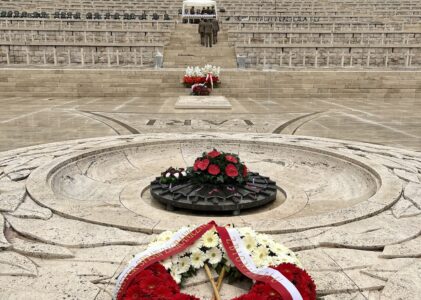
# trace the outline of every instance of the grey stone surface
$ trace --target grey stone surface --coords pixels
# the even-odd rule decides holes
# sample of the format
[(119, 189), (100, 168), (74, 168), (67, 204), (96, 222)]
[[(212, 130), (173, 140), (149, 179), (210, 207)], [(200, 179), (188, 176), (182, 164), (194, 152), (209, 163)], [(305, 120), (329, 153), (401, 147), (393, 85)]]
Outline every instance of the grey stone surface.
[(23, 200), (25, 196), (26, 192), (25, 186), (14, 190), (4, 191), (0, 190), (0, 211), (7, 212), (12, 212), (16, 210), (16, 209)]
[(9, 214), (13, 216), (22, 218), (39, 219), (47, 220), (53, 216), (52, 212), (49, 208), (42, 207), (35, 203), (30, 197), (26, 196), (23, 201), (16, 210)]
[(25, 219), (8, 216), (6, 217), (12, 228), (22, 235), (27, 236), (39, 241), (57, 245), (75, 247), (91, 247), (105, 245), (121, 244), (130, 245), (138, 245), (144, 243), (146, 235), (139, 233), (130, 233), (119, 229), (72, 220), (66, 219), (55, 215), (48, 220), (30, 219)]
[(387, 282), (383, 290), (381, 295), (382, 299), (395, 299), (399, 300), (410, 299), (417, 299), (421, 293), (421, 263), (417, 262), (408, 267), (404, 268), (393, 275), (391, 277)]
[(10, 241), (12, 245), (11, 249), (16, 252), (26, 256), (34, 257), (47, 258), (49, 259), (54, 258), (69, 258), (74, 257), (74, 254), (67, 248), (54, 245), (35, 242), (28, 240), (19, 238), (15, 238)]
[(395, 168), (394, 173), (401, 178), (410, 182), (418, 183), (420, 182), (418, 177), (417, 174), (418, 173), (412, 173), (404, 170), (396, 169)]
[(417, 238), (406, 241), (402, 243), (392, 245), (388, 245), (385, 247), (381, 256), (384, 257), (388, 258), (403, 257), (421, 257), (421, 238), (419, 235)]
[(8, 251), (0, 251), (0, 276), (23, 276), (36, 277), (38, 273), (37, 272), (37, 267), (31, 260), (24, 256), (14, 252)]
[(405, 187), (404, 194), (405, 198), (409, 200), (414, 203), (414, 204), (417, 208), (421, 209), (421, 184), (411, 183), (410, 183)]
[(0, 250), (6, 248), (10, 247), (10, 245), (5, 236), (4, 237), (5, 229), (5, 220), (2, 214), (0, 214)]

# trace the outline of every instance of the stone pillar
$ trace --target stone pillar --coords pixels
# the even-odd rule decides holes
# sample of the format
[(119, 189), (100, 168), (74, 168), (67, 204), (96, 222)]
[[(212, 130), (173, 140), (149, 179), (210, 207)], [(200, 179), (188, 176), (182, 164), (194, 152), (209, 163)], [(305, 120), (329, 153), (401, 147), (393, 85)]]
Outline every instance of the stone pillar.
[(69, 48), (67, 52), (68, 56), (68, 64), (71, 65), (71, 53)]
[(306, 65), (306, 53), (304, 50), (303, 57), (303, 67), (307, 66)]
[(46, 50), (44, 48), (43, 53), (43, 60), (44, 64), (47, 64), (46, 54)]
[(26, 47), (26, 62), (28, 66), (30, 64), (30, 60), (28, 47)]
[(53, 47), (53, 53), (54, 61), (54, 65), (57, 65), (57, 58), (56, 47)]
[(283, 58), (284, 54), (282, 51), (280, 54), (279, 66), (282, 67), (283, 62)]
[(341, 67), (344, 67), (344, 63), (345, 55), (344, 51), (342, 52), (341, 61)]
[(88, 32), (84, 31), (84, 42), (87, 43), (87, 33)]
[(290, 51), (289, 54), (289, 66), (291, 69), (292, 65), (292, 51)]
[(93, 49), (91, 52), (92, 61), (92, 65), (95, 65), (95, 53)]
[(330, 51), (328, 51), (327, 53), (327, 57), (326, 64), (328, 68), (330, 64)]
[(119, 55), (119, 51), (117, 48), (116, 53), (116, 61), (118, 67), (120, 64)]
[(409, 55), (410, 57), (409, 49), (408, 49), (406, 54), (405, 61), (405, 66), (408, 67), (409, 65)]
[(318, 49), (316, 49), (315, 54), (315, 68), (318, 68)]
[(143, 66), (143, 48), (141, 48), (140, 51), (140, 65)]
[(137, 51), (135, 47), (134, 52), (134, 63), (136, 67), (137, 64)]
[(372, 52), (368, 51), (367, 58), (367, 67), (370, 67), (370, 57), (371, 53)]
[(108, 47), (107, 49), (107, 62), (108, 66), (111, 66), (110, 52)]
[(385, 67), (388, 67), (389, 50), (387, 48), (386, 52), (385, 61)]
[(351, 51), (350, 56), (350, 67), (354, 66), (353, 65), (353, 56)]
[(82, 48), (80, 48), (81, 61), (81, 65), (84, 66), (85, 62), (84, 61), (84, 49)]
[(10, 65), (10, 57), (9, 53), (10, 47), (7, 47), (6, 52), (6, 57), (7, 65)]

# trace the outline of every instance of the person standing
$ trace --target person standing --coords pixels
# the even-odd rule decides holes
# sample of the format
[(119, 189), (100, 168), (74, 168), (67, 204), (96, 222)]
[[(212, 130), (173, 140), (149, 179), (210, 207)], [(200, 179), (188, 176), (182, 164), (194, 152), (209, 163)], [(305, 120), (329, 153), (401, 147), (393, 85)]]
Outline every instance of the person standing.
[(205, 43), (206, 47), (212, 47), (213, 33), (213, 26), (210, 20), (206, 20), (204, 29), (205, 39)]
[(219, 21), (216, 19), (212, 19), (211, 23), (213, 28), (213, 43), (216, 44), (217, 42), (217, 36), (220, 29), (219, 25)]
[[(190, 15), (195, 15), (195, 9), (193, 5), (190, 9)], [(194, 22), (194, 20), (191, 16), (190, 18), (190, 22), (189, 23), (193, 24)]]
[(199, 24), (198, 31), (200, 35), (201, 45), (204, 46), (205, 44), (205, 22), (203, 18), (202, 18)]

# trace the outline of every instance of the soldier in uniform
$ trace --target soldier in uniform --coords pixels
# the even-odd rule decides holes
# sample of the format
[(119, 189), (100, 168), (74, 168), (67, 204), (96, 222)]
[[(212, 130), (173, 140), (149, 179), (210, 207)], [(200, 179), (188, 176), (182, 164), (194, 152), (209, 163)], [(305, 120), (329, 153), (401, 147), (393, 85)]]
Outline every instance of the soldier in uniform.
[(212, 47), (213, 33), (213, 26), (210, 20), (206, 20), (204, 30), (205, 39), (205, 43), (206, 47)]
[(217, 36), (220, 29), (219, 27), (219, 23), (217, 19), (212, 19), (211, 23), (213, 28), (213, 43), (216, 44), (217, 42)]
[(205, 22), (203, 18), (200, 21), (198, 28), (198, 31), (200, 35), (201, 45), (205, 46)]

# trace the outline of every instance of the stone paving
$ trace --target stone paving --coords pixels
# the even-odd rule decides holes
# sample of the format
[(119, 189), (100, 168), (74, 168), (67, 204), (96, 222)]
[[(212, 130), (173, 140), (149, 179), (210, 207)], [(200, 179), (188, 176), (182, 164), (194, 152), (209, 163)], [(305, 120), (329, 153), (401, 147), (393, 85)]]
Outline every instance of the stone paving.
[[(246, 133), (231, 134), (219, 133), (159, 134), (155, 133), (74, 140), (11, 150), (0, 154), (0, 223), (3, 228), (0, 235), (0, 299), (110, 299), (116, 277), (132, 256), (143, 249), (156, 233), (188, 224), (199, 224), (213, 219), (220, 223), (234, 222), (238, 225), (249, 225), (258, 231), (270, 233), (279, 241), (295, 251), (318, 285), (319, 296), (325, 299), (416, 299), (421, 293), (421, 238), (421, 153), (413, 151), (359, 142), (278, 134)], [(268, 175), (275, 179), (286, 200), (277, 200), (267, 207), (235, 217), (215, 215), (193, 215), (188, 212), (168, 212), (149, 198), (148, 183), (169, 165), (180, 167), (190, 165), (198, 154), (212, 147), (238, 153), (251, 169)], [(210, 300), (211, 288), (201, 273), (186, 285), (185, 290)], [(246, 286), (225, 283), (222, 290), (222, 298), (227, 299), (245, 292)]]

